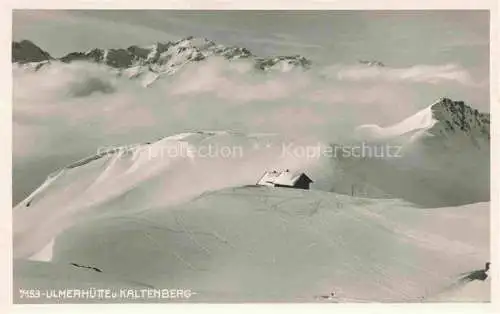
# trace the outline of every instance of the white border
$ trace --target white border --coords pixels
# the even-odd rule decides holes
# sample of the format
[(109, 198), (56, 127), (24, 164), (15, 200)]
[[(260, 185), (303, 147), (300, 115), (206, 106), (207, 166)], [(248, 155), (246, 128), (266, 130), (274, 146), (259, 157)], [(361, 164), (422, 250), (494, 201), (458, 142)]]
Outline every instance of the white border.
[(11, 64), (12, 9), (238, 9), (337, 10), (400, 10), (421, 9), (442, 10), (446, 9), (469, 10), (490, 9), (490, 85), (491, 113), (492, 117), (500, 116), (500, 102), (498, 69), (500, 53), (498, 41), (499, 14), (497, 1), (493, 0), (339, 0), (318, 0), (311, 2), (296, 0), (245, 0), (237, 1), (189, 0), (123, 0), (119, 1), (103, 0), (83, 0), (77, 1), (59, 0), (9, 0), (1, 3), (0, 22), (0, 40), (3, 45), (0, 51), (0, 98), (0, 136), (2, 148), (0, 150), (0, 233), (0, 245), (2, 252), (0, 261), (1, 279), (5, 289), (0, 289), (0, 313), (51, 313), (56, 312), (71, 313), (104, 312), (135, 313), (143, 311), (159, 313), (171, 312), (224, 313), (240, 312), (245, 313), (282, 311), (288, 313), (318, 312), (331, 313), (337, 312), (366, 313), (500, 313), (499, 297), (500, 261), (499, 254), (500, 192), (500, 179), (493, 174), (500, 174), (499, 164), (493, 161), (500, 161), (500, 127), (497, 120), (493, 119), (491, 131), (492, 137), (491, 180), (491, 218), (492, 302), (487, 304), (452, 303), (430, 304), (298, 304), (160, 304), (136, 305), (128, 304), (106, 305), (12, 305), (12, 287), (11, 182), (12, 117), (11, 90), (12, 85)]

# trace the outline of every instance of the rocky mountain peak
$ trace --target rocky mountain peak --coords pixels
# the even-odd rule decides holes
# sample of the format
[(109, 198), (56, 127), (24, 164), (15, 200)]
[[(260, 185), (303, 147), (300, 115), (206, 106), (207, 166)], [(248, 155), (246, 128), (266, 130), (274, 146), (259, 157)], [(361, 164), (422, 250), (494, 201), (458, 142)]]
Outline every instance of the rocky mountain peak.
[(12, 62), (24, 63), (37, 62), (47, 61), (53, 59), (48, 52), (43, 50), (32, 42), (28, 40), (23, 40), (19, 42), (12, 42)]
[(490, 137), (490, 114), (486, 113), (482, 113), (466, 104), (462, 101), (455, 101), (448, 98), (442, 98), (435, 103), (431, 107), (433, 118), (438, 121), (439, 126), (446, 132), (457, 132), (468, 133), (472, 135), (476, 135), (483, 136), (489, 139)]

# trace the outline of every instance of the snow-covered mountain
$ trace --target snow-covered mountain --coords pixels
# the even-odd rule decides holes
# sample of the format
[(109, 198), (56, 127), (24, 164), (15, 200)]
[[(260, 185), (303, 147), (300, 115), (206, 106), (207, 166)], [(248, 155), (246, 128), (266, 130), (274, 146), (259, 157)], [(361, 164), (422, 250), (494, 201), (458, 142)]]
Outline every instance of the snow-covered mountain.
[(133, 45), (127, 48), (109, 49), (96, 48), (85, 52), (72, 52), (60, 58), (53, 58), (48, 54), (29, 41), (13, 42), (13, 49), (12, 62), (26, 66), (26, 64), (37, 70), (50, 60), (67, 63), (78, 61), (86, 61), (106, 65), (117, 70), (119, 74), (133, 78), (146, 77), (144, 85), (149, 85), (160, 76), (173, 74), (187, 64), (203, 61), (211, 57), (219, 57), (229, 60), (245, 59), (251, 61), (256, 69), (264, 71), (276, 70), (285, 72), (294, 69), (309, 69), (312, 63), (309, 59), (299, 55), (287, 56), (257, 57), (245, 47), (225, 46), (204, 38), (187, 37), (173, 42), (158, 42), (149, 46), (141, 47)]
[(376, 60), (359, 60), (360, 65), (361, 64), (364, 64), (369, 66), (378, 67), (385, 67), (385, 64), (383, 62)]
[(396, 124), (383, 128), (376, 125), (363, 125), (357, 128), (358, 134), (367, 139), (394, 139), (406, 137), (411, 141), (421, 140), (424, 138), (430, 138), (442, 140), (467, 139), (475, 145), (485, 144), (487, 148), (489, 147), (490, 133), (490, 113), (481, 113), (477, 110), (467, 105), (462, 101), (456, 101), (446, 98), (441, 98), (436, 102), (413, 115)]
[(31, 62), (41, 62), (51, 60), (53, 59), (48, 52), (43, 50), (32, 42), (28, 40), (23, 40), (19, 42), (12, 42), (12, 62), (26, 63)]
[(12, 42), (12, 62), (18, 64), (26, 69), (37, 70), (43, 66), (49, 63), (53, 59), (48, 52), (43, 50), (32, 42), (28, 40), (22, 40), (21, 42)]
[(335, 162), (344, 175), (335, 189), (350, 194), (357, 186), (368, 195), (374, 196), (389, 195), (403, 198), (426, 207), (445, 206), (471, 203), (490, 200), (490, 114), (482, 113), (460, 101), (443, 98), (396, 124), (386, 127), (375, 125), (363, 125), (358, 127), (356, 132), (359, 139), (358, 146), (366, 145), (366, 155), (361, 158), (335, 158)]

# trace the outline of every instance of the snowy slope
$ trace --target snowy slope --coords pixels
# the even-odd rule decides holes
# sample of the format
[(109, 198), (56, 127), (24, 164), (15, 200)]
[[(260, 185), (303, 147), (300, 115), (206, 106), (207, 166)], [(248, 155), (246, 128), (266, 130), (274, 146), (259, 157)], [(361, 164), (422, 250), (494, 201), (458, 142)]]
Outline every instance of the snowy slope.
[[(277, 169), (306, 170), (319, 180), (323, 176), (330, 176), (327, 169), (321, 169), (322, 165), (320, 160), (299, 156), (282, 155), (282, 145), (285, 140), (275, 135), (255, 134), (247, 135), (222, 131), (216, 132), (204, 132), (186, 133), (164, 138), (154, 142), (110, 149), (75, 163), (51, 175), (42, 186), (15, 207), (13, 212), (14, 234), (14, 256), (26, 258), (42, 250), (57, 234), (77, 221), (80, 217), (95, 211), (102, 214), (117, 207), (122, 211), (148, 208), (181, 202), (207, 191), (233, 186), (248, 184), (255, 184), (265, 171)], [(232, 155), (222, 155), (228, 148)], [(207, 155), (210, 148), (213, 155)]]
[[(463, 285), (455, 285), (461, 273), (481, 268), (489, 258), (489, 202), (450, 208), (420, 209), (410, 203), (398, 200), (378, 200), (359, 198), (312, 190), (306, 191), (266, 187), (230, 188), (204, 194), (188, 202), (171, 207), (161, 206), (132, 211), (116, 208), (103, 215), (90, 215), (55, 238), (51, 263), (47, 264), (52, 270), (44, 282), (35, 265), (17, 271), (15, 281), (24, 286), (61, 286), (64, 277), (71, 286), (110, 281), (110, 285), (135, 283), (156, 288), (187, 288), (198, 293), (189, 301), (281, 301), (316, 302), (319, 296), (335, 291), (336, 297), (332, 302), (403, 301), (418, 302), (438, 299), (449, 301), (462, 298), (451, 292), (449, 286), (456, 286), (458, 290), (470, 285), (476, 294), (470, 294), (469, 299), (477, 297), (474, 301), (488, 300), (489, 282), (473, 282)], [(72, 262), (98, 267), (102, 272), (84, 280), (70, 278), (75, 276), (63, 266)]]
[[(51, 263), (35, 261), (19, 260), (15, 260), (13, 269), (15, 280), (13, 291), (26, 290), (29, 288), (37, 289), (40, 293), (52, 290), (57, 290), (66, 291), (69, 289), (94, 289), (94, 296), (96, 289), (112, 289), (117, 290), (126, 288), (137, 289), (151, 288), (151, 286), (137, 282), (126, 282), (112, 275), (98, 272), (84, 268), (74, 266), (69, 263)], [(14, 293), (14, 303), (41, 303), (35, 298), (29, 298), (24, 294)], [(64, 302), (73, 303), (71, 302), (79, 303), (76, 299), (66, 298)], [(52, 298), (50, 303), (59, 303), (62, 301)], [(98, 298), (90, 301), (93, 302), (99, 302)]]
[(418, 136), (432, 128), (437, 121), (433, 116), (432, 110), (432, 106), (429, 106), (413, 115), (394, 125), (383, 128), (377, 125), (362, 125), (357, 128), (357, 132), (361, 135), (373, 139), (385, 139), (410, 134)]

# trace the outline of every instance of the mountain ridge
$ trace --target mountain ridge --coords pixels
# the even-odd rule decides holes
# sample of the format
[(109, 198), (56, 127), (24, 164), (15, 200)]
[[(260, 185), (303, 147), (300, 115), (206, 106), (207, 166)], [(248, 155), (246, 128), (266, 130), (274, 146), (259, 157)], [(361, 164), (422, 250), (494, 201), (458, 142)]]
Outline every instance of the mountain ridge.
[(176, 41), (158, 42), (151, 45), (142, 47), (134, 45), (124, 48), (110, 49), (94, 48), (84, 52), (71, 52), (59, 58), (54, 58), (30, 41), (12, 42), (12, 62), (22, 64), (32, 64), (33, 68), (37, 70), (52, 61), (57, 61), (65, 63), (71, 63), (77, 61), (86, 61), (105, 65), (123, 72), (130, 77), (136, 77), (141, 75), (150, 74), (156, 76), (173, 74), (185, 65), (189, 63), (204, 61), (212, 57), (221, 57), (230, 61), (240, 59), (246, 59), (252, 61), (255, 69), (264, 71), (277, 70), (286, 72), (296, 68), (306, 70), (312, 65), (312, 61), (301, 55), (292, 55), (261, 57), (254, 55), (249, 49), (242, 47), (221, 45), (205, 38), (197, 38), (190, 36)]

